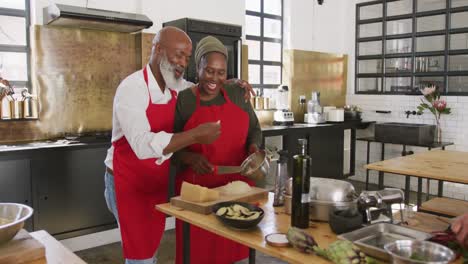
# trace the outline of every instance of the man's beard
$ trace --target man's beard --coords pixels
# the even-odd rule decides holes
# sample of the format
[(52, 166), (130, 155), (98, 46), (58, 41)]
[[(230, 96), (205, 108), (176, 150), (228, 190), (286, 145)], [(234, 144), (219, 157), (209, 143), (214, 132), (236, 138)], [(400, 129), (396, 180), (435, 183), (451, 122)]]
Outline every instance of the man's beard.
[(178, 89), (182, 88), (183, 82), (183, 74), (178, 78), (176, 78), (175, 73), (175, 69), (177, 68), (183, 73), (184, 69), (181, 67), (172, 64), (168, 61), (167, 56), (163, 54), (159, 65), (162, 76), (166, 84), (166, 87), (173, 89)]

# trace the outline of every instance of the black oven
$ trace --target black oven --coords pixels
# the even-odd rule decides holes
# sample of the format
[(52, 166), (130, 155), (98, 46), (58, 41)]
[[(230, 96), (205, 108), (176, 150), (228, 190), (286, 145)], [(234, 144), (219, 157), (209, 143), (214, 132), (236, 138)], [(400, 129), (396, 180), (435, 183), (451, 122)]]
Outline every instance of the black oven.
[[(240, 78), (241, 68), (241, 45), (242, 27), (237, 25), (219, 23), (188, 18), (184, 18), (163, 23), (163, 27), (168, 26), (173, 26), (181, 29), (186, 32), (192, 41), (193, 46), (193, 55), (195, 50), (199, 41), (206, 36), (210, 35), (218, 38), (226, 47), (228, 51), (227, 79), (236, 78)], [(192, 55), (188, 66), (185, 73), (185, 79), (195, 83), (197, 83), (194, 56)]]

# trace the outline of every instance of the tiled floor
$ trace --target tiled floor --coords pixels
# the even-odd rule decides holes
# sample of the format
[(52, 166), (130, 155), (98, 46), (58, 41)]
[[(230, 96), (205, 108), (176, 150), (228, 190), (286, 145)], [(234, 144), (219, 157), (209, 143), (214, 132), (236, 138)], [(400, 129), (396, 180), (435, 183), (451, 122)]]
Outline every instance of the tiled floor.
[[(74, 252), (89, 264), (124, 264), (120, 242), (111, 244), (86, 250)], [(170, 264), (174, 263), (175, 253), (175, 230), (170, 230), (165, 232), (158, 253), (158, 264)], [(275, 264), (286, 263), (279, 260), (263, 254), (258, 251), (256, 259), (257, 263), (268, 263)], [(353, 185), (359, 194), (364, 188), (364, 183), (352, 181)], [(416, 192), (411, 192), (410, 199), (410, 203), (415, 203), (416, 199)], [(369, 189), (374, 190), (378, 188), (375, 186), (371, 185)], [(249, 262), (245, 260), (239, 263), (245, 264)]]

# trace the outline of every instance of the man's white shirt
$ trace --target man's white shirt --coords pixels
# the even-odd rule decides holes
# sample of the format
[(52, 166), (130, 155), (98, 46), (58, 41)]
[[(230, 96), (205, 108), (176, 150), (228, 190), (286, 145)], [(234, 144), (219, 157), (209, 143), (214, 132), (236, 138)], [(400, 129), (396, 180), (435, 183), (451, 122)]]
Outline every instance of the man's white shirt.
[[(117, 89), (114, 99), (113, 110), (113, 117), (112, 142), (115, 142), (125, 136), (136, 156), (140, 159), (157, 158), (156, 163), (160, 164), (171, 157), (172, 153), (163, 156), (163, 151), (169, 143), (173, 134), (162, 131), (154, 133), (150, 131), (150, 125), (146, 115), (146, 110), (149, 103), (149, 93), (151, 97), (152, 104), (167, 104), (171, 98), (171, 93), (167, 88), (162, 91), (154, 77), (149, 64), (146, 67), (148, 74), (148, 87), (145, 83), (142, 70), (136, 72), (130, 75), (122, 81)], [(114, 149), (112, 145), (108, 150), (106, 158), (104, 163), (108, 168), (113, 169), (113, 157)], [(193, 83), (183, 80), (181, 87), (169, 87), (177, 92), (193, 86)]]

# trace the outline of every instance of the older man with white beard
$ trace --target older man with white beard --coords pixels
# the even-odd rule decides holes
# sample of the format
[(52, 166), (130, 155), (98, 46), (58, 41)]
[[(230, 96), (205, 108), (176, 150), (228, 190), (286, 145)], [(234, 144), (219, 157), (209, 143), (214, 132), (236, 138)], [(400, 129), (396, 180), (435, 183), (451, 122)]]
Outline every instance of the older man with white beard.
[(105, 163), (107, 168), (105, 178), (106, 186), (105, 195), (107, 204), (119, 223), (122, 239), (123, 250), (126, 263), (138, 264), (156, 263), (155, 253), (159, 245), (165, 226), (165, 215), (154, 209), (155, 204), (167, 202), (169, 171), (169, 159), (174, 151), (195, 143), (208, 144), (212, 142), (220, 135), (220, 124), (215, 122), (203, 124), (189, 131), (182, 133), (172, 134), (177, 91), (186, 87), (187, 83), (182, 77), (192, 52), (192, 44), (190, 38), (181, 30), (174, 28), (164, 28), (156, 36), (153, 43), (150, 61), (143, 69), (132, 74), (123, 80), (117, 89), (114, 100), (113, 115), (112, 146), (109, 150)]
[[(165, 226), (165, 215), (154, 209), (155, 204), (167, 202), (169, 175), (169, 159), (173, 152), (195, 143), (209, 144), (218, 138), (220, 131), (220, 122), (204, 123), (193, 129), (182, 133), (172, 133), (177, 92), (193, 85), (182, 78), (192, 53), (192, 44), (190, 38), (182, 31), (173, 27), (167, 27), (160, 30), (153, 40), (151, 55), (148, 65), (124, 79), (117, 89), (114, 101), (113, 114), (112, 146), (108, 151), (106, 159), (105, 194), (107, 205), (118, 221), (122, 238), (123, 253), (127, 264), (151, 264), (156, 263), (155, 253), (159, 245)], [(251, 90), (250, 84), (243, 82), (247, 95)]]

